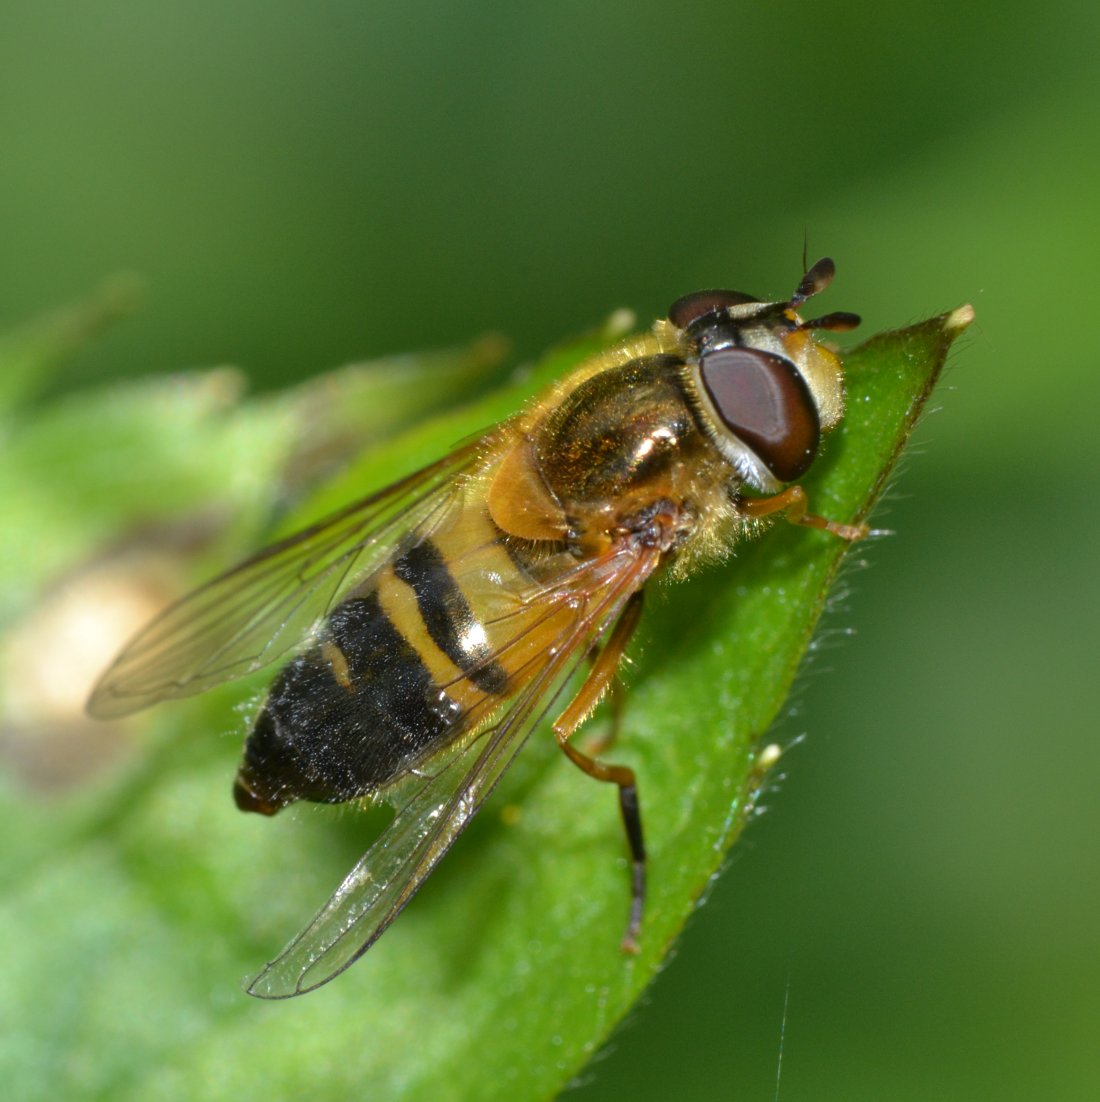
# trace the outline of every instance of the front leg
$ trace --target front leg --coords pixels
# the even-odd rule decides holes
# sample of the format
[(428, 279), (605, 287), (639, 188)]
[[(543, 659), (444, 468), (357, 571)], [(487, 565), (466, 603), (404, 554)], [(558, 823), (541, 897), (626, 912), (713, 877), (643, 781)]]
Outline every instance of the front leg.
[(772, 496), (764, 498), (742, 498), (737, 501), (737, 510), (743, 516), (754, 519), (762, 518), (778, 512), (785, 512), (785, 519), (791, 523), (826, 531), (849, 542), (860, 541), (872, 533), (866, 524), (852, 525), (835, 522), (808, 512), (808, 499), (801, 485), (794, 485)]

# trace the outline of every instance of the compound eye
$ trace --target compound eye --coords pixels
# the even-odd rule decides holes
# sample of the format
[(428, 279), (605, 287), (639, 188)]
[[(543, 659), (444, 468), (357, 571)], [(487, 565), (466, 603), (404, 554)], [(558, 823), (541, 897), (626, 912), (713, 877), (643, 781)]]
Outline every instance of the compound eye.
[(701, 318), (720, 311), (729, 307), (759, 302), (759, 299), (745, 293), (727, 290), (705, 290), (688, 294), (677, 300), (669, 309), (669, 319), (677, 328), (684, 329)]
[(817, 452), (820, 439), (820, 425), (816, 406), (804, 379), (788, 359), (761, 350), (741, 347), (727, 347), (703, 356), (700, 361), (701, 379), (715, 411), (728, 431), (754, 452), (773, 475), (782, 482), (793, 482), (809, 468)]

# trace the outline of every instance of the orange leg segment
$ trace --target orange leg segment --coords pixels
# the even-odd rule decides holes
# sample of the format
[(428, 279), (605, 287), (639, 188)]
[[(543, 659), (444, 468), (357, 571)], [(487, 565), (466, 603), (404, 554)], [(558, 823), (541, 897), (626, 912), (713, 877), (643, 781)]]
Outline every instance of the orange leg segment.
[(794, 485), (772, 496), (765, 498), (744, 498), (737, 503), (740, 514), (750, 518), (762, 518), (778, 512), (785, 512), (787, 522), (826, 531), (849, 542), (855, 542), (868, 536), (871, 532), (867, 525), (853, 525), (838, 523), (808, 512), (808, 501), (802, 486)]
[(630, 850), (632, 866), (632, 885), (630, 915), (622, 943), (623, 952), (637, 953), (645, 896), (645, 850), (635, 774), (630, 768), (601, 762), (573, 746), (569, 740), (611, 684), (628, 642), (638, 623), (642, 607), (642, 591), (638, 591), (630, 599), (576, 696), (555, 723), (553, 729), (562, 750), (573, 763), (590, 777), (618, 785), (620, 808)]

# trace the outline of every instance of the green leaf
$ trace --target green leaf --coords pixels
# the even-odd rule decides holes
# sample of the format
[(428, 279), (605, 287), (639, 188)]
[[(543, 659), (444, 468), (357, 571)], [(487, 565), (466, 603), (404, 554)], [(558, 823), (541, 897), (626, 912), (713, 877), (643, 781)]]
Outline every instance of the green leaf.
[[(302, 808), (269, 820), (236, 814), (228, 797), (244, 724), (229, 708), (236, 689), (159, 709), (153, 721), (161, 736), (121, 781), (52, 805), (9, 792), (6, 821), (22, 826), (4, 874), (0, 940), (6, 995), (0, 1015), (0, 1064), (13, 1097), (268, 1099), (277, 1098), (539, 1099), (558, 1093), (604, 1042), (653, 977), (749, 815), (776, 752), (761, 741), (780, 711), (847, 548), (823, 533), (779, 525), (725, 563), (655, 591), (643, 622), (620, 741), (609, 756), (637, 769), (650, 856), (650, 891), (640, 955), (626, 958), (618, 950), (628, 905), (626, 855), (613, 787), (596, 784), (563, 761), (550, 738), (536, 735), (484, 810), (392, 929), (355, 968), (312, 995), (275, 1005), (251, 1000), (236, 986), (305, 923), (365, 847), (378, 821), (340, 809)], [(848, 414), (805, 483), (813, 510), (844, 522), (867, 517), (916, 421), (951, 343), (973, 316), (964, 308), (912, 328), (879, 336), (847, 354)], [(412, 467), (501, 416), (601, 343), (595, 337), (556, 354), (535, 372), (503, 391), (415, 430), (363, 461), (291, 520), (297, 522)]]
[(105, 328), (134, 311), (142, 296), (142, 282), (133, 276), (120, 275), (104, 284), (87, 300), (36, 319), (14, 331), (0, 334), (0, 416), (39, 390), (56, 368)]

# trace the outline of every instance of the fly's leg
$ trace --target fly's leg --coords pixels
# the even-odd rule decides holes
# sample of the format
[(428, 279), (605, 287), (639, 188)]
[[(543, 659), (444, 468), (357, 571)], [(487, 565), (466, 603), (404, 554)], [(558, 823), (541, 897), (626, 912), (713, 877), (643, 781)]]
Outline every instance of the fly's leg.
[(621, 943), (624, 952), (637, 953), (646, 890), (644, 841), (635, 774), (629, 767), (604, 763), (574, 747), (569, 740), (611, 684), (625, 648), (639, 621), (642, 605), (642, 592), (638, 591), (630, 599), (576, 696), (555, 723), (553, 729), (562, 750), (571, 761), (590, 777), (618, 785), (620, 809), (631, 855), (631, 903), (628, 924)]
[(826, 531), (849, 542), (860, 541), (873, 533), (866, 524), (852, 525), (835, 522), (808, 512), (808, 501), (802, 486), (794, 485), (772, 496), (764, 498), (745, 498), (738, 501), (737, 508), (740, 514), (749, 518), (762, 518), (778, 512), (785, 512), (785, 519), (791, 523)]
[(599, 757), (615, 744), (621, 730), (626, 698), (626, 692), (622, 680), (616, 677), (612, 679), (611, 683), (607, 690), (607, 698), (610, 714), (607, 730), (602, 734), (587, 741), (586, 752), (592, 757)]
[[(610, 684), (605, 678), (606, 694), (610, 713), (608, 726), (604, 733), (587, 741), (586, 752), (591, 758), (598, 758), (615, 744), (621, 731), (626, 699), (625, 687), (621, 679), (615, 676), (619, 665), (625, 661), (629, 661), (623, 654), (623, 650), (640, 616), (645, 592), (640, 589), (631, 599), (631, 606), (624, 610), (624, 618), (628, 613), (634, 620), (624, 628), (628, 636), (618, 648), (620, 658), (610, 671)], [(590, 657), (594, 666), (601, 653), (601, 649), (594, 647)]]

